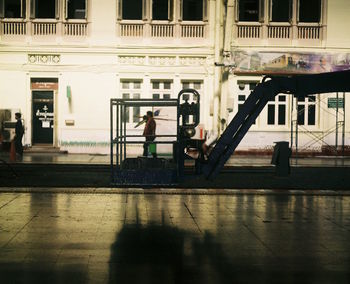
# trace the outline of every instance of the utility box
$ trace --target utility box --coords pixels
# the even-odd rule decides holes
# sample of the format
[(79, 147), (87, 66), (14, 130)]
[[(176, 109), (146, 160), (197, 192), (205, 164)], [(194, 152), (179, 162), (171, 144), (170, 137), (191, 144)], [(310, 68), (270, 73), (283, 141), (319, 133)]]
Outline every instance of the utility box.
[(275, 142), (276, 145), (275, 145), (273, 154), (271, 162), (272, 165), (273, 163), (276, 167), (276, 171), (275, 172), (277, 176), (288, 176), (290, 173), (290, 164), (291, 150), (289, 147), (289, 142), (285, 141), (278, 141), (280, 142)]
[(16, 124), (15, 113), (21, 111), (18, 109), (0, 109), (0, 135), (2, 139), (2, 143), (9, 143), (14, 139), (15, 133), (15, 126)]

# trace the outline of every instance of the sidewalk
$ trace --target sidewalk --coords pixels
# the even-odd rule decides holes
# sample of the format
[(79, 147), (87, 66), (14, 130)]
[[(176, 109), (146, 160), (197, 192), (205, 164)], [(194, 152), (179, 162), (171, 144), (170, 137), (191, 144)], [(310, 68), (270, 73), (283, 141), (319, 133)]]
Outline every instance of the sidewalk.
[[(65, 165), (69, 164), (76, 165), (110, 165), (110, 155), (92, 154), (49, 153), (40, 153), (24, 152), (23, 158), (11, 163), (24, 164), (50, 164)], [(350, 167), (350, 156), (317, 156), (315, 157), (307, 157), (291, 158), (290, 161), (292, 167)], [(271, 156), (267, 155), (241, 155), (233, 155), (225, 165), (229, 167), (271, 167)], [(9, 152), (0, 152), (0, 159), (10, 164)]]
[[(271, 156), (238, 155), (233, 157), (228, 161), (224, 170), (219, 173), (214, 179), (207, 179), (202, 175), (194, 175), (190, 168), (191, 160), (187, 163), (189, 171), (176, 187), (182, 188), (201, 189), (249, 189), (322, 190), (349, 190), (350, 178), (349, 172), (350, 162), (350, 157), (314, 157), (291, 159), (291, 174), (285, 177), (280, 177), (275, 174), (275, 166), (270, 164)], [(22, 161), (9, 163), (9, 153), (0, 153), (0, 187), (16, 188), (21, 187), (68, 187), (85, 188), (89, 187), (98, 188), (115, 186), (111, 182), (110, 159), (109, 155), (75, 154), (51, 153), (25, 153)]]

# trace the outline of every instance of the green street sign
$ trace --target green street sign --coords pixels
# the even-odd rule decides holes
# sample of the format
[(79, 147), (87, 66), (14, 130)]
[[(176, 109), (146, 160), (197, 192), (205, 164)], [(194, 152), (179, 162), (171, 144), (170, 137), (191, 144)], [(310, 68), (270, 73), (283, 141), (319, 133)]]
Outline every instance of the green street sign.
[(328, 98), (328, 108), (337, 108), (337, 101), (338, 103), (338, 108), (344, 108), (344, 102), (343, 98)]

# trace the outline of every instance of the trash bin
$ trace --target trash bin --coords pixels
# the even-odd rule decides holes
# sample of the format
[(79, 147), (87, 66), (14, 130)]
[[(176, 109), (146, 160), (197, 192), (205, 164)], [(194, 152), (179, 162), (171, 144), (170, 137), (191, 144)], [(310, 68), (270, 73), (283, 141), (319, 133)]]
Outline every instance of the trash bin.
[(291, 150), (289, 147), (289, 142), (285, 141), (280, 141), (278, 142), (273, 142), (277, 145), (275, 145), (271, 163), (275, 165), (275, 172), (277, 176), (288, 176), (290, 173), (290, 164)]

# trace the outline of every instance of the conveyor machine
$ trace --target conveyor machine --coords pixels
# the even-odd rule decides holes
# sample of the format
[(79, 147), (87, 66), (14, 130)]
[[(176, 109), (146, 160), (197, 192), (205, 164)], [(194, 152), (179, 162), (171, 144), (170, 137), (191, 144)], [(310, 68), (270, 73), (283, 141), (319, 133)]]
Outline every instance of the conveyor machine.
[[(110, 158), (112, 184), (122, 186), (166, 186), (175, 185), (184, 177), (184, 164), (186, 159), (191, 159), (184, 153), (186, 148), (201, 141), (191, 139), (195, 133), (195, 128), (199, 122), (199, 108), (200, 95), (195, 89), (183, 89), (178, 95), (178, 99), (111, 99), (110, 104), (110, 138), (111, 142), (110, 149), (111, 153)], [(138, 125), (142, 124), (144, 118), (141, 114), (145, 113), (150, 110), (155, 114), (160, 112), (165, 114), (165, 118), (160, 115), (154, 117), (157, 123), (156, 134), (156, 138), (151, 148), (166, 149), (164, 153), (157, 153), (157, 157), (147, 156), (142, 156), (140, 150), (145, 141), (145, 138), (140, 130), (135, 130), (135, 126), (129, 122), (129, 114), (133, 114), (132, 121)], [(168, 127), (162, 129), (159, 125), (162, 120), (169, 120)], [(173, 115), (169, 119), (169, 114)]]
[[(305, 74), (285, 76), (265, 76), (262, 81), (251, 93), (240, 109), (219, 138), (206, 159), (203, 159), (203, 155), (198, 155), (198, 160), (196, 160), (196, 173), (201, 173), (208, 179), (212, 179), (217, 176), (233, 153), (269, 100), (281, 93), (293, 95), (301, 100), (309, 95), (336, 92), (350, 92), (350, 70), (343, 71), (332, 72), (317, 74)], [(168, 101), (177, 106), (177, 134), (173, 142), (175, 146), (174, 148), (172, 161), (176, 165), (172, 173), (167, 178), (163, 168), (158, 172), (159, 176), (159, 181), (167, 180), (173, 182), (178, 182), (183, 175), (184, 169), (184, 160), (189, 157), (185, 153), (184, 149), (192, 147), (200, 152), (203, 141), (196, 141), (190, 138), (193, 134), (194, 128), (199, 122), (199, 94), (193, 90), (184, 90), (180, 92), (178, 100)], [(113, 142), (112, 147), (116, 144), (118, 149), (115, 157), (118, 161), (115, 166), (112, 166), (112, 172), (115, 180), (122, 179), (126, 182), (130, 176), (124, 175), (120, 175), (120, 171), (123, 171), (123, 166), (122, 160), (125, 154), (126, 136), (124, 132), (123, 124), (117, 119), (118, 125), (116, 138), (111, 138)], [(112, 100), (111, 107), (115, 104), (120, 106), (119, 113), (125, 111), (125, 107), (131, 105), (132, 101)], [(198, 98), (191, 102), (187, 99), (186, 93)], [(112, 153), (111, 158), (113, 163), (114, 152), (112, 148)], [(161, 102), (155, 101), (150, 103), (156, 105)], [(137, 179), (133, 177), (129, 180)]]

